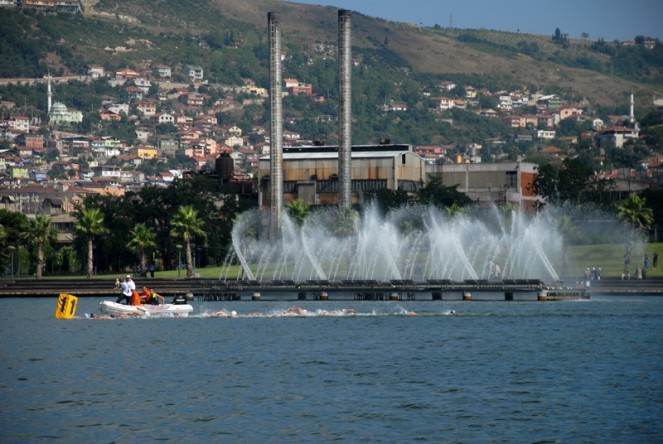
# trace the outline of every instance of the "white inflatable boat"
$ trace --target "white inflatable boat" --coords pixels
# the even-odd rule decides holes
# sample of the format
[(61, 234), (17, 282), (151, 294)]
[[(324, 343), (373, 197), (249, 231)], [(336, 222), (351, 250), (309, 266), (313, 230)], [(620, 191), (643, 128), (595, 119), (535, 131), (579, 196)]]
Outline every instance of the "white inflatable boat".
[(165, 317), (172, 316), (186, 316), (193, 311), (193, 307), (189, 304), (169, 304), (171, 303), (156, 305), (143, 305), (137, 306), (121, 304), (113, 301), (101, 301), (99, 307), (101, 312), (114, 316), (132, 315), (137, 316), (161, 316)]

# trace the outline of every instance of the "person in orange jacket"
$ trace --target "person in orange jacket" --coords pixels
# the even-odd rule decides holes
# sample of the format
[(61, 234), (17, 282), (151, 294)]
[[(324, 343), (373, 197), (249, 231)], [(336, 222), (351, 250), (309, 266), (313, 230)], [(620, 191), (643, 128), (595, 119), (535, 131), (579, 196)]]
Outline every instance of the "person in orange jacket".
[(134, 306), (140, 306), (141, 304), (141, 300), (140, 295), (136, 290), (132, 290), (132, 293), (131, 300), (130, 304)]
[(151, 298), (152, 290), (145, 286), (143, 286), (142, 291), (140, 294), (140, 297), (141, 303), (145, 304), (149, 304)]

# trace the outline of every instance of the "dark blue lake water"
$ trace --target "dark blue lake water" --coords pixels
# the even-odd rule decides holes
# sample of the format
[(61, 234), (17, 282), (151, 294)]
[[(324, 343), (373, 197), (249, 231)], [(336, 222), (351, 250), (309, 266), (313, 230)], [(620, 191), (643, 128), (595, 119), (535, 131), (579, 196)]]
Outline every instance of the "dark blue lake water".
[[(54, 320), (55, 299), (2, 299), (0, 387), (0, 442), (138, 442), (161, 441), (184, 442), (475, 442), (498, 441), (533, 442), (663, 442), (663, 297), (613, 297), (580, 302), (301, 302), (307, 316), (283, 315), (292, 303), (260, 302), (223, 302), (195, 303), (195, 315), (188, 318), (104, 320), (85, 319), (84, 313), (98, 312), (99, 299), (81, 299), (76, 320)], [(321, 312), (349, 308), (356, 310), (356, 315), (336, 316)], [(209, 317), (219, 310), (237, 311), (238, 317)]]

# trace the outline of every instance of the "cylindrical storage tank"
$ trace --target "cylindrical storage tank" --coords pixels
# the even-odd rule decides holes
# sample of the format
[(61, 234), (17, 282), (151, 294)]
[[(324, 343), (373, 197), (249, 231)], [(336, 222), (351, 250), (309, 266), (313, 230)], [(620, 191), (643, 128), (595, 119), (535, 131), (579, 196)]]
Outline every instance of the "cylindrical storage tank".
[(472, 299), (472, 293), (470, 292), (464, 292), (463, 295), (463, 300), (466, 301), (471, 301)]
[(326, 292), (322, 292), (319, 299), (322, 301), (327, 301), (328, 299), (328, 293)]
[(254, 292), (252, 295), (252, 301), (260, 301), (261, 299), (261, 294), (258, 292)]
[(548, 300), (548, 296), (546, 291), (544, 290), (543, 290), (539, 292), (537, 298), (538, 301), (546, 301)]
[(234, 161), (230, 155), (226, 153), (222, 153), (219, 157), (216, 158), (215, 165), (216, 174), (218, 175), (220, 179), (223, 183), (227, 183), (232, 178), (234, 171)]
[(390, 301), (398, 301), (399, 299), (399, 294), (395, 292), (392, 292), (389, 297)]

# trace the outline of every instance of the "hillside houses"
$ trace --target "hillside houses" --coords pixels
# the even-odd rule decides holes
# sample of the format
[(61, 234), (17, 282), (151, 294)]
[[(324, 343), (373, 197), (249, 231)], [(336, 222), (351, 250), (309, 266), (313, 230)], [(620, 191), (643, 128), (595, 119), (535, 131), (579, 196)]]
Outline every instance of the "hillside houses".
[(183, 73), (190, 78), (192, 82), (201, 82), (204, 78), (204, 72), (203, 68), (197, 65), (186, 65), (183, 69)]
[[(211, 169), (220, 154), (234, 159), (234, 175), (250, 178), (256, 170), (260, 157), (269, 154), (269, 134), (259, 110), (254, 123), (238, 125), (232, 120), (247, 106), (263, 107), (269, 91), (248, 78), (243, 78), (238, 86), (212, 86), (206, 81), (203, 67), (176, 63), (171, 66), (146, 61), (141, 68), (127, 67), (112, 70), (93, 63), (84, 67), (88, 82), (107, 81), (113, 88), (112, 92), (105, 91), (98, 109), (73, 110), (57, 100), (48, 122), (41, 123), (19, 111), (20, 104), (2, 104), (6, 113), (0, 121), (0, 133), (13, 150), (0, 153), (0, 180), (7, 179), (6, 186), (21, 187), (28, 184), (44, 187), (71, 181), (86, 181), (85, 193), (108, 191), (117, 193), (147, 185), (163, 185), (187, 170), (201, 171)], [(405, 97), (391, 91), (382, 105), (376, 104), (372, 111), (385, 120), (401, 121), (413, 112), (430, 113), (436, 122), (444, 122), (435, 138), (414, 148), (414, 152), (427, 164), (474, 162), (504, 159), (516, 145), (519, 156), (526, 151), (522, 146), (537, 145), (541, 155), (559, 160), (574, 153), (568, 148), (577, 144), (577, 133), (571, 141), (559, 127), (577, 121), (586, 131), (581, 137), (603, 148), (610, 146), (622, 147), (632, 141), (639, 140), (638, 130), (625, 124), (625, 116), (596, 116), (580, 103), (568, 103), (558, 95), (523, 89), (494, 91), (450, 80), (427, 85), (417, 97)], [(325, 141), (334, 140), (338, 117), (330, 111), (335, 105), (315, 108), (315, 101), (325, 101), (324, 97), (314, 94), (317, 86), (289, 77), (284, 80), (284, 89), (289, 95), (305, 97), (314, 111), (309, 115), (287, 115), (284, 120), (283, 146), (311, 146), (320, 134), (307, 134), (305, 128), (329, 128), (330, 134), (325, 134)], [(484, 135), (484, 140), (447, 140), (447, 124), (453, 128), (464, 115), (498, 129)], [(85, 117), (92, 125), (80, 125)], [(315, 125), (302, 125), (302, 120)], [(88, 135), (82, 128), (91, 128)]]

